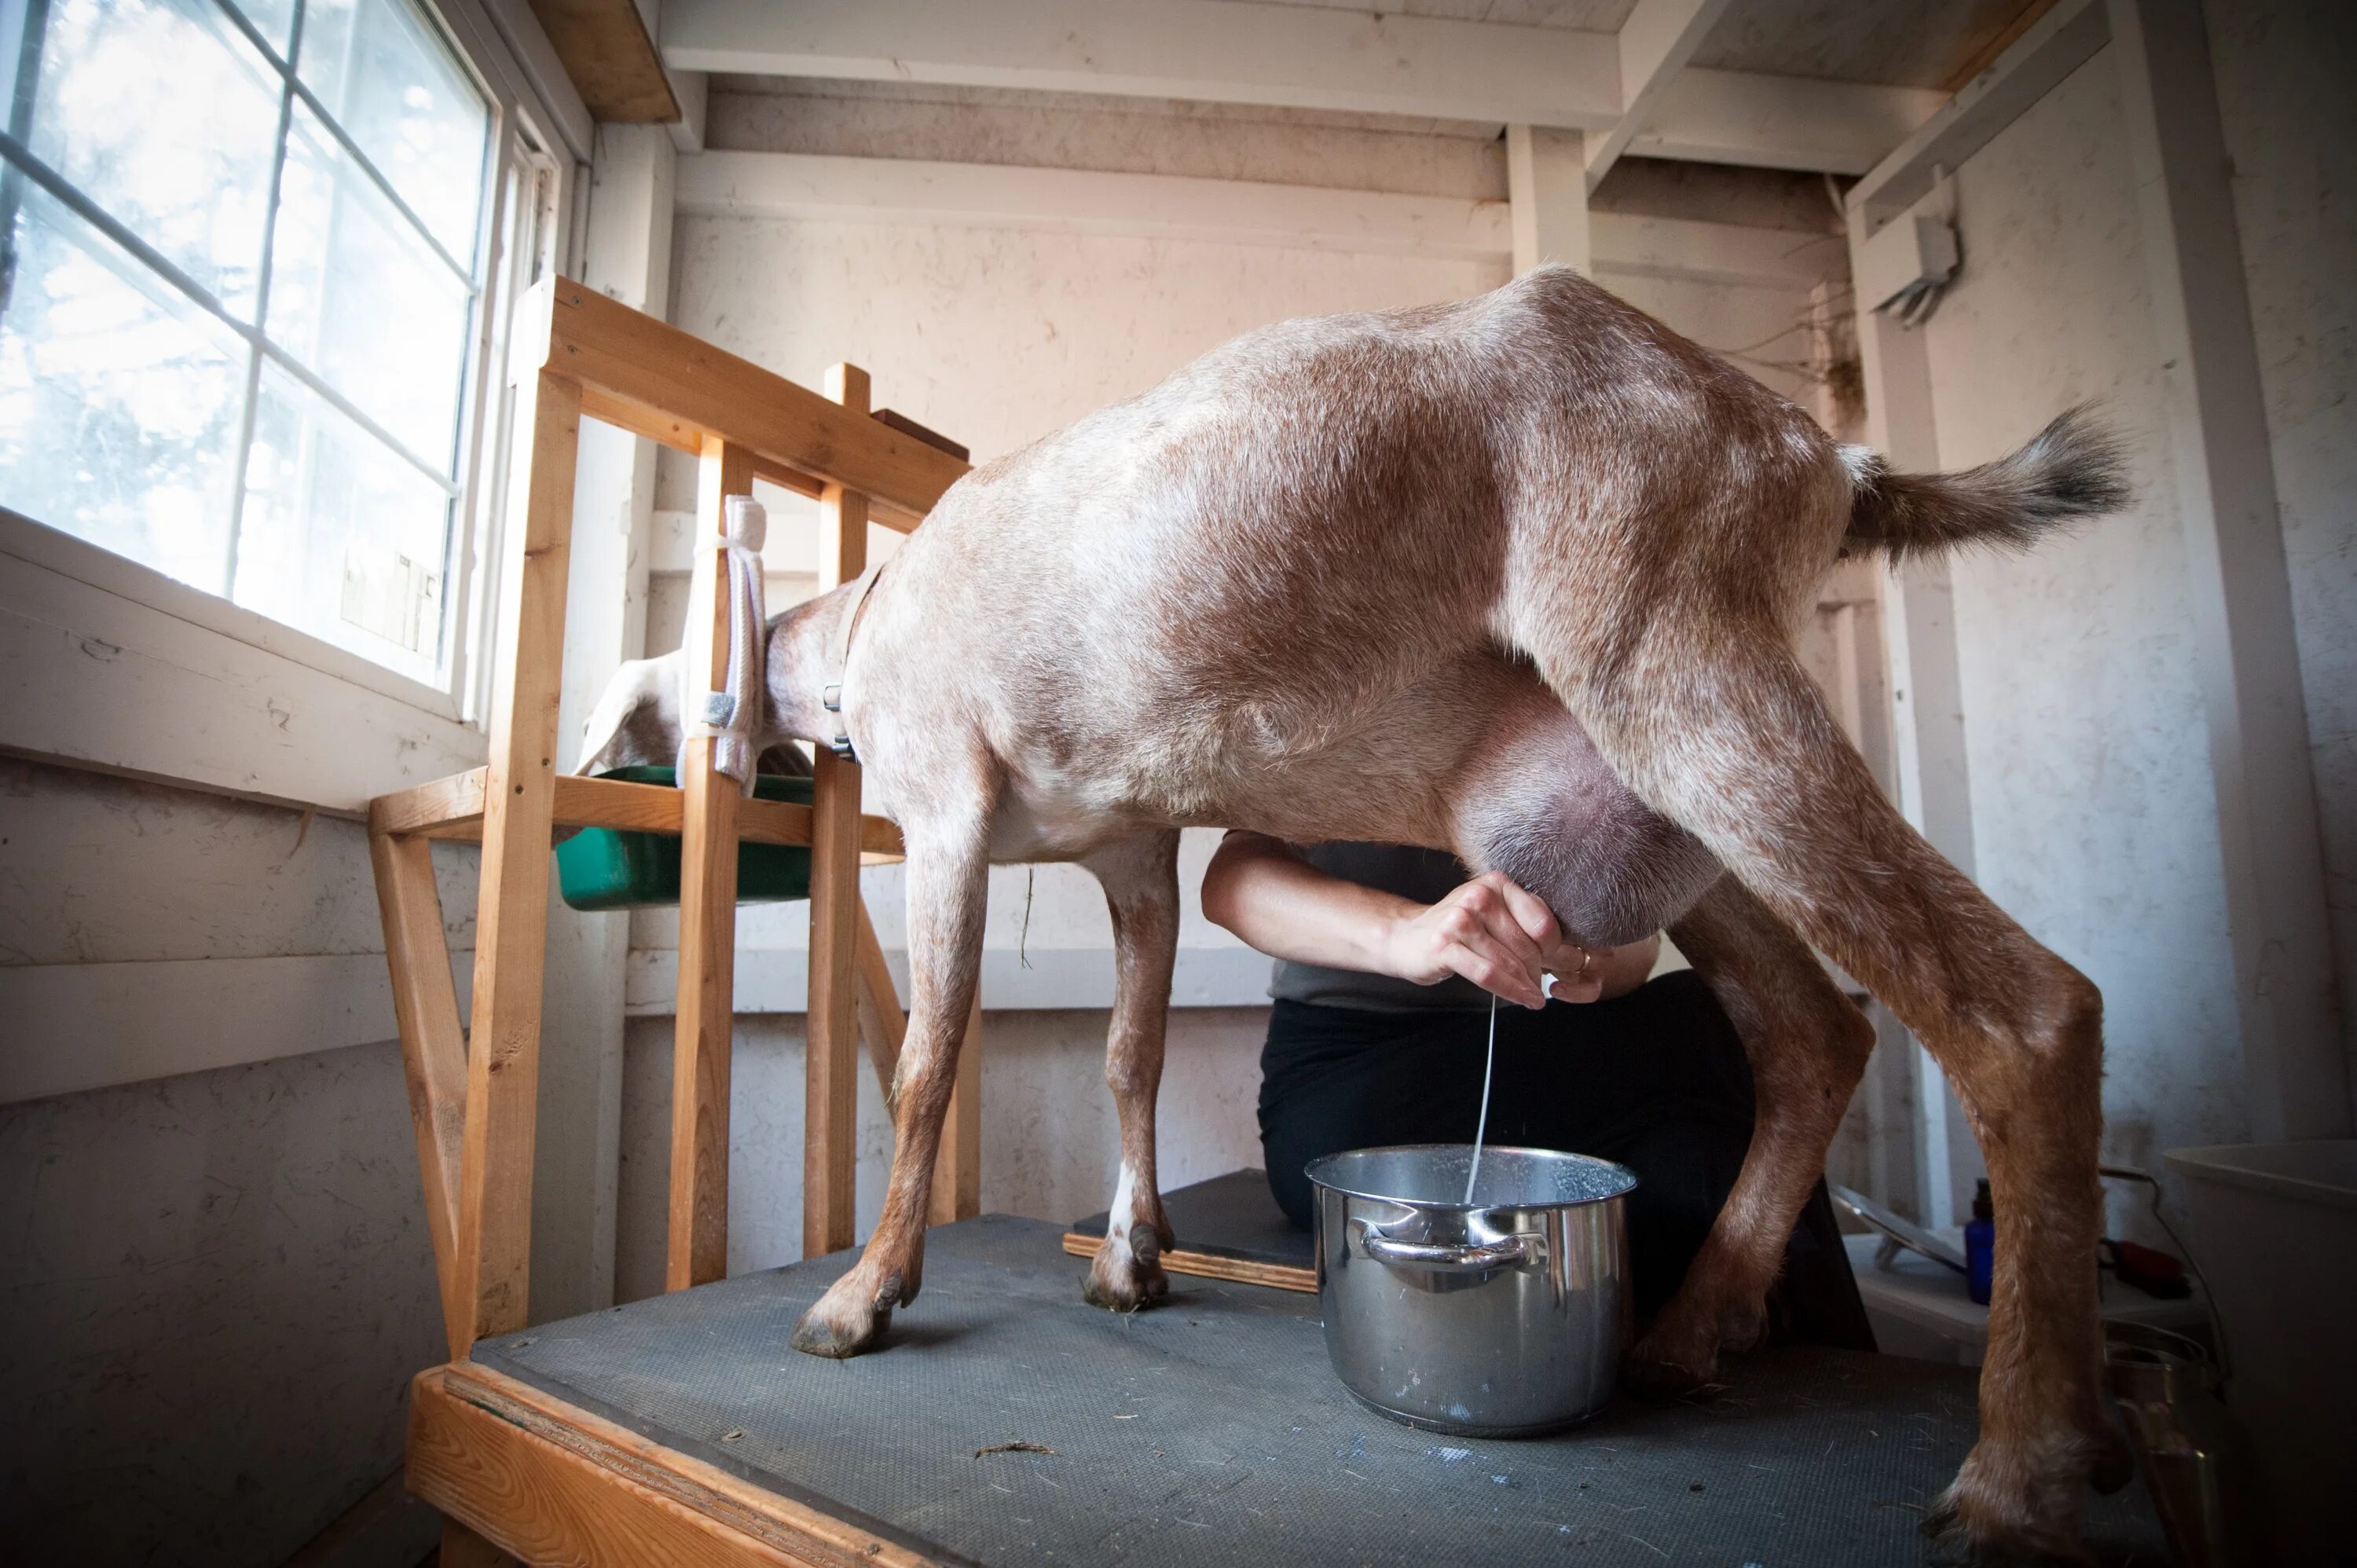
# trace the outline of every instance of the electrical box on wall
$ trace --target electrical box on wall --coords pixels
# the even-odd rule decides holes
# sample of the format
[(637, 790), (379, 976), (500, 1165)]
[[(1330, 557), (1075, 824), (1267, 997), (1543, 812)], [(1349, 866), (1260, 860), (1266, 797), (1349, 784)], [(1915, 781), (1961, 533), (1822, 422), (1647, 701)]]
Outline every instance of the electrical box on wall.
[(1910, 212), (1891, 221), (1867, 240), (1858, 252), (1856, 284), (1860, 298), (1875, 310), (1894, 311), (1910, 326), (1928, 316), (1939, 293), (1958, 270), (1960, 253), (1955, 226), (1943, 217)]

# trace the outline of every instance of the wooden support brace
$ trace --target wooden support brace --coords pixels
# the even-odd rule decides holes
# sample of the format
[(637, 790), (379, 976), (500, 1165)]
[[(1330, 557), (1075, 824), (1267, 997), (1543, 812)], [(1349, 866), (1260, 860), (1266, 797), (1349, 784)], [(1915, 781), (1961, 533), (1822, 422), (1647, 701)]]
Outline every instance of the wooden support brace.
[(942, 1224), (974, 1217), (980, 1212), (980, 1131), (983, 1011), (978, 985), (960, 1051), (952, 1095), (944, 1122), (929, 1201), (929, 1223)]
[[(811, 933), (807, 1027), (803, 1253), (814, 1257), (850, 1247), (856, 1239), (854, 1201), (856, 1140), (857, 971), (859, 768), (821, 745), (815, 755), (811, 879)], [(823, 594), (856, 578), (865, 569), (868, 507), (864, 494), (831, 484), (822, 499), (819, 589)], [(865, 418), (870, 396), (866, 372), (845, 363), (829, 371), (826, 390), (843, 406)]]
[(467, 1078), (465, 1044), (428, 840), (412, 836), (398, 837), (371, 829), (370, 845), (385, 937), (395, 1014), (447, 1334), (456, 1356), (470, 1342), (471, 1312), (455, 1290), (459, 1275), (457, 1255)]
[(898, 1059), (905, 1043), (907, 1020), (882, 950), (862, 898), (857, 912), (856, 938), (857, 945), (856, 963), (859, 974), (861, 1030), (888, 1108), (894, 1104)]
[(523, 372), (517, 386), (514, 510), (503, 545), (499, 642), (512, 658), (511, 677), (494, 687), (485, 791), (475, 972), (458, 1206), (457, 1296), (469, 1316), (466, 1340), (518, 1329), (527, 1322), (531, 1206), (559, 686), (581, 397), (577, 383), (545, 370)]
[[(678, 835), (685, 829), (683, 792), (668, 786), (566, 775), (556, 779), (552, 814), (553, 825), (564, 827), (602, 827)], [(471, 843), (480, 838), (486, 769), (477, 768), (379, 798), (371, 803), (371, 820), (382, 832)], [(742, 842), (802, 846), (811, 843), (812, 809), (798, 803), (747, 798), (737, 808), (737, 835)], [(887, 818), (861, 816), (858, 837), (863, 865), (899, 860), (904, 853), (899, 828)]]
[[(683, 745), (679, 787), (683, 813), (681, 913), (675, 1024), (666, 1289), (676, 1291), (726, 1275), (735, 925), (740, 784), (715, 768), (716, 740), (693, 736)], [(723, 690), (726, 686), (731, 626), (725, 546), (726, 498), (751, 494), (752, 472), (744, 449), (709, 439), (701, 456), (696, 550), (684, 648), (691, 682), (700, 690)]]

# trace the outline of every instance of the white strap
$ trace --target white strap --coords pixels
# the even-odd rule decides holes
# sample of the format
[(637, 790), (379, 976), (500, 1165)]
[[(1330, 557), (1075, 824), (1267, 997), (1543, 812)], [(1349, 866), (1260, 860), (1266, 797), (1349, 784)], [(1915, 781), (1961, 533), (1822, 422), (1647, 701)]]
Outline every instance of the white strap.
[(717, 545), (728, 579), (723, 589), (729, 607), (727, 670), (721, 687), (704, 691), (699, 672), (683, 671), (683, 739), (714, 739), (714, 769), (737, 780), (746, 793), (750, 795), (758, 757), (754, 741), (761, 721), (766, 637), (766, 618), (761, 550), (766, 535), (766, 510), (748, 496), (726, 496), (721, 538), (703, 542), (705, 546)]

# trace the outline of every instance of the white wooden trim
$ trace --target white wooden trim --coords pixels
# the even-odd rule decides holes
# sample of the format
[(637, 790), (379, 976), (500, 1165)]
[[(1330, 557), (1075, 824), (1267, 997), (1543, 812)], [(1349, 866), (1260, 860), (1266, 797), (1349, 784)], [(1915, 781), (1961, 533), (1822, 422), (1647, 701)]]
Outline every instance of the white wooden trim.
[[(1889, 728), (1898, 805), (1910, 823), (1965, 876), (1975, 874), (1969, 765), (1949, 573), (1945, 560), (1934, 555), (1883, 570), (1881, 615), (1890, 694)], [(1860, 304), (1856, 325), (1866, 392), (1868, 443), (1900, 471), (1932, 472), (1940, 467), (1924, 335)], [(1914, 1047), (1916, 1187), (1924, 1224), (1943, 1227), (1954, 1223), (1959, 1159), (1972, 1145), (1953, 1136), (1960, 1118), (1953, 1094), (1940, 1067), (1918, 1041)], [(1870, 231), (1865, 206), (1853, 203), (1847, 219), (1853, 270)]]
[(1711, 222), (1601, 212), (1589, 215), (1596, 276), (1643, 276), (1738, 286), (1806, 291), (1846, 266), (1842, 237)]
[[(985, 949), (982, 978), (983, 1005), (987, 1010), (1103, 1010), (1112, 1005), (1114, 961), (1110, 947), (1071, 949)], [(1175, 1007), (1266, 1006), (1272, 969), (1267, 956), (1241, 946), (1180, 948), (1176, 964), (1171, 1004)], [(734, 1006), (738, 1014), (799, 1014), (807, 1010), (807, 949), (738, 949), (734, 970)], [(670, 1016), (675, 1007), (677, 953), (673, 948), (632, 950), (628, 961), (627, 1010), (631, 1016)], [(886, 955), (905, 1005), (909, 996), (906, 952), (891, 950)]]
[(1611, 127), (1587, 134), (1585, 147), (1585, 188), (1592, 193), (1665, 95), (1667, 90), (1729, 5), (1732, 0), (1640, 0), (1619, 29), (1616, 42), (1624, 110)]
[[(247, 797), (360, 815), (372, 796), (483, 764), (487, 746), (480, 731), (448, 717), (440, 693), (425, 693), (434, 706), (387, 692), (388, 686), (426, 690), (310, 638), (12, 514), (0, 517), (0, 749)], [(152, 579), (136, 598), (115, 588), (141, 577)], [(218, 628), (237, 623), (244, 637)]]
[(2110, 36), (2103, 0), (2062, 0), (1860, 180), (1846, 196), (1850, 208), (1865, 211), (1875, 227), (1916, 202), (1932, 188), (1937, 168), (1955, 169), (2100, 49)]
[(1517, 277), (1546, 263), (1562, 263), (1587, 274), (1595, 272), (1595, 238), (1588, 205), (1581, 134), (1550, 127), (1512, 124), (1506, 131), (1510, 209), (1511, 267)]
[[(0, 1016), (9, 1020), (5, 1048), (0, 1050), (0, 1104), (396, 1039), (388, 967), (382, 953), (20, 966), (0, 966)], [(452, 955), (461, 1009), (468, 1003), (471, 953)]]
[[(1326, 109), (1604, 132), (1622, 120), (1623, 35), (1419, 16), (1376, 9), (1244, 4), (1228, 0), (800, 0), (792, 5), (726, 0), (667, 0), (660, 37), (671, 69), (1028, 89)], [(1668, 72), (1624, 150), (1656, 156), (1847, 174), (1863, 174), (1937, 108), (1946, 95), (1926, 90), (1693, 69)]]
[(300, 661), (347, 682), (367, 688), (426, 713), (456, 720), (459, 709), (454, 695), (314, 635), (173, 578), (137, 561), (0, 506), (0, 558), (14, 558), (264, 650)]
[[(704, 153), (678, 161), (679, 211), (689, 215), (957, 225), (1157, 236), (1227, 242), (1502, 259), (1513, 251), (1506, 203), (1158, 175), (734, 151)], [(1804, 289), (1840, 265), (1840, 238), (1698, 221), (1595, 213), (1589, 219), (1595, 274), (1673, 277), (1744, 286)], [(1577, 178), (1577, 150), (1567, 150), (1573, 180)]]
[(1648, 119), (1633, 128), (1626, 154), (1652, 157), (1846, 175), (1865, 175), (1942, 108), (1950, 96), (1937, 90), (1792, 79), (1690, 68), (1671, 78)]
[(2260, 372), (2202, 12), (2198, 0), (2109, 0), (2108, 15), (2140, 215), (2142, 246), (2158, 351), (2209, 728), (2236, 999), (2253, 1133), (2262, 1141), (2347, 1137), (2352, 1130), (2350, 1069), (2336, 1024), (2329, 917), (2309, 732)]
[(743, 73), (1028, 89), (1598, 128), (1617, 120), (1621, 107), (1618, 40), (1614, 34), (1457, 21), (1373, 10), (1203, 0), (795, 0), (794, 4), (746, 4), (739, 0), (666, 0), (662, 17), (662, 53), (669, 68)]
[(1507, 251), (1505, 203), (1172, 176), (758, 152), (706, 152), (679, 160), (679, 209), (691, 214), (1028, 228), (1368, 252), (1491, 258)]

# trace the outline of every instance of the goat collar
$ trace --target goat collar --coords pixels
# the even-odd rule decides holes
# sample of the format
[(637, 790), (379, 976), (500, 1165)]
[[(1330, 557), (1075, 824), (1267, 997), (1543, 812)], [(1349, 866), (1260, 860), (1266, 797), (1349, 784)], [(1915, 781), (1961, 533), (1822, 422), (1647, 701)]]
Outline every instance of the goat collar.
[(834, 679), (823, 688), (823, 707), (834, 717), (834, 735), (826, 744), (836, 757), (856, 765), (858, 759), (844, 716), (842, 697), (852, 639), (864, 607), (885, 563), (879, 562), (868, 567), (855, 583), (856, 589), (837, 635), (833, 663)]

